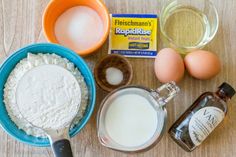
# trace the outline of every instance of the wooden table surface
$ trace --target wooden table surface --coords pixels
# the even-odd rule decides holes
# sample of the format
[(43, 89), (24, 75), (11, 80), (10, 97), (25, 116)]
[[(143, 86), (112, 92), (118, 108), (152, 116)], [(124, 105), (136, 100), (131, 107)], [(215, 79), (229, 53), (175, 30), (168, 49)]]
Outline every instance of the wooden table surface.
[[(106, 95), (101, 89), (97, 88), (97, 99), (95, 111), (86, 126), (77, 136), (72, 139), (72, 146), (76, 157), (157, 157), (236, 157), (236, 98), (232, 99), (229, 105), (230, 109), (228, 114), (224, 121), (210, 137), (197, 149), (191, 153), (187, 153), (175, 144), (166, 133), (160, 142), (152, 149), (146, 152), (135, 154), (126, 154), (108, 149), (100, 145), (97, 138), (96, 129), (96, 118), (97, 110), (101, 101)], [(235, 17), (236, 13), (236, 0), (212, 0), (218, 9), (220, 20), (220, 25), (218, 33), (214, 39), (205, 49), (210, 50), (218, 54), (222, 62), (222, 72), (216, 77), (207, 81), (202, 81), (191, 78), (187, 73), (184, 79), (179, 85), (181, 88), (181, 93), (176, 99), (167, 106), (168, 114), (168, 128), (199, 95), (205, 91), (213, 91), (225, 80), (236, 88), (236, 21)], [(16, 50), (31, 43), (46, 42), (43, 34), (41, 22), (43, 11), (49, 0), (0, 0), (0, 61), (2, 62), (5, 58)], [(38, 148), (23, 144), (13, 139), (0, 128), (0, 157), (51, 157), (53, 156), (50, 148)], [(167, 0), (105, 0), (107, 7), (111, 13), (158, 13), (160, 9)], [(141, 85), (152, 88), (157, 88), (160, 84), (153, 74), (153, 59), (129, 59), (133, 65), (134, 71), (134, 78), (132, 83)], [(99, 57), (107, 55), (108, 47), (106, 43), (96, 54), (84, 58), (89, 64), (92, 70)], [(164, 47), (159, 42), (159, 49)]]

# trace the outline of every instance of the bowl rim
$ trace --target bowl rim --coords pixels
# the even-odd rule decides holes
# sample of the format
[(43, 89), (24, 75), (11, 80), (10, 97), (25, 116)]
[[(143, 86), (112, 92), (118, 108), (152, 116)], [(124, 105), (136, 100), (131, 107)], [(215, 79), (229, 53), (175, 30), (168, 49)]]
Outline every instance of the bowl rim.
[[(60, 45), (51, 43), (38, 43), (34, 44), (31, 44), (19, 49), (15, 51), (4, 60), (3, 61), (1, 65), (0, 63), (0, 73), (1, 73), (4, 67), (8, 65), (11, 60), (21, 53), (30, 48), (41, 47), (52, 47), (63, 50), (63, 51), (68, 52), (74, 57), (76, 57), (79, 62), (81, 62), (88, 74), (88, 77), (91, 81), (91, 100), (89, 104), (90, 106), (90, 110), (87, 111), (87, 115), (80, 123), (79, 127), (73, 133), (70, 133), (70, 137), (73, 137), (79, 133), (85, 126), (88, 122), (93, 112), (95, 107), (96, 97), (96, 87), (94, 78), (91, 71), (88, 66), (86, 62), (76, 53), (72, 50), (70, 50), (70, 49)], [(41, 143), (43, 144), (38, 143), (34, 143), (27, 141), (26, 141), (21, 138), (14, 135), (11, 130), (7, 127), (6, 126), (1, 117), (0, 118), (0, 127), (10, 136), (14, 139), (15, 139), (23, 143), (28, 144), (33, 146), (42, 147), (47, 147), (51, 145), (48, 143)], [(2, 102), (5, 108), (5, 104), (2, 100)], [(17, 128), (17, 125), (11, 120), (16, 126)], [(25, 134), (28, 136), (33, 136), (31, 135)], [(11, 119), (9, 115), (8, 114), (9, 119)], [(69, 61), (73, 63), (73, 62), (68, 59)], [(61, 56), (61, 57), (66, 58), (66, 57)], [(13, 67), (11, 71), (14, 69)], [(18, 130), (22, 130), (20, 129), (18, 128)], [(74, 63), (77, 68), (76, 64)], [(18, 63), (20, 61), (19, 59)]]

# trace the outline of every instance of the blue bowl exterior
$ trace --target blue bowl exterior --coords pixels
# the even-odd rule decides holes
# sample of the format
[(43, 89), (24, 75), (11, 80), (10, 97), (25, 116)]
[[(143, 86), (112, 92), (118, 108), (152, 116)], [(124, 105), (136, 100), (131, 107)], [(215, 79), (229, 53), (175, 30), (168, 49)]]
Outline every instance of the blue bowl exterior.
[(88, 121), (94, 109), (96, 96), (96, 88), (93, 76), (90, 70), (87, 65), (81, 57), (71, 50), (61, 46), (54, 44), (44, 43), (36, 44), (30, 45), (19, 50), (14, 53), (1, 65), (0, 70), (0, 123), (2, 128), (11, 136), (21, 142), (34, 146), (45, 147), (50, 145), (48, 138), (35, 138), (37, 137), (27, 135), (24, 131), (20, 130), (10, 118), (6, 110), (5, 105), (3, 101), (3, 91), (5, 83), (10, 73), (14, 68), (17, 63), (24, 58), (26, 58), (29, 52), (34, 54), (41, 53), (54, 53), (71, 61), (80, 71), (84, 77), (89, 91), (89, 104), (86, 110), (85, 114), (80, 123), (75, 126), (69, 133), (70, 137), (75, 136), (85, 125)]

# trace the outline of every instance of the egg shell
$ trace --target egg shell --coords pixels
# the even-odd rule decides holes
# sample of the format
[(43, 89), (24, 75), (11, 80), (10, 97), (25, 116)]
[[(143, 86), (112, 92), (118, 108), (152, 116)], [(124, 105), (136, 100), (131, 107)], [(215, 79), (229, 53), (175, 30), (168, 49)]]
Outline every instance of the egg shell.
[(173, 81), (178, 82), (183, 78), (185, 69), (183, 60), (180, 54), (173, 49), (169, 48), (164, 48), (166, 49), (162, 49), (158, 54), (156, 58), (154, 67), (156, 76), (160, 82), (165, 83)]
[(219, 59), (216, 54), (213, 53), (208, 51), (201, 50), (197, 50), (190, 53), (184, 58), (184, 62), (187, 70), (189, 73), (189, 74), (198, 79), (204, 80), (209, 79), (217, 75), (221, 70), (221, 64)]

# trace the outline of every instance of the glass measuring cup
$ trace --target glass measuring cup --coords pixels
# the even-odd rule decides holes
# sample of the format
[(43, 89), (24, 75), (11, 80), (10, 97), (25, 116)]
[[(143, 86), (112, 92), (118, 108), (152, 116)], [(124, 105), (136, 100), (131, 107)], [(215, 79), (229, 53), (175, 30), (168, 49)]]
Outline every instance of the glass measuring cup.
[(212, 40), (215, 36), (218, 30), (219, 24), (219, 19), (217, 11), (213, 3), (209, 0), (173, 0), (163, 7), (160, 16), (160, 22), (161, 38), (166, 46), (174, 48), (184, 55), (193, 50), (202, 48)]
[[(102, 145), (109, 148), (116, 150), (127, 152), (134, 152), (148, 149), (155, 145), (161, 138), (163, 134), (166, 127), (167, 111), (166, 113), (165, 105), (172, 99), (176, 96), (180, 89), (176, 86), (174, 82), (165, 84), (156, 90), (152, 90), (144, 87), (138, 86), (128, 86), (122, 87), (110, 93), (102, 102), (100, 108), (98, 112), (97, 121), (97, 131), (99, 140)], [(157, 119), (156, 124), (152, 123), (156, 126), (153, 133), (148, 140), (141, 144), (133, 145), (129, 145), (121, 144), (118, 140), (111, 136), (107, 128), (107, 122), (106, 117), (110, 108), (115, 101), (120, 97), (124, 96), (129, 94), (136, 94), (142, 97), (147, 101), (150, 106), (149, 107), (153, 108)], [(132, 119), (132, 115), (126, 119)], [(125, 132), (130, 130), (125, 128)], [(132, 114), (131, 112), (127, 114)], [(118, 114), (113, 114), (116, 115)]]

